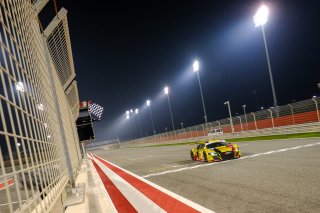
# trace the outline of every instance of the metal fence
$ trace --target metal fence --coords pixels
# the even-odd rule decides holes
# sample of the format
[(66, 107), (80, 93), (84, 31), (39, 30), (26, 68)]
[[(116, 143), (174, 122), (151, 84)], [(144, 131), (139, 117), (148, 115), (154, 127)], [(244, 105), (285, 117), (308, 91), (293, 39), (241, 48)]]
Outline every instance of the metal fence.
[[(61, 17), (54, 19), (43, 34), (39, 23), (38, 14), (48, 0), (8, 0), (0, 2), (0, 145), (0, 212), (50, 212), (60, 197), (67, 184), (73, 182), (77, 167), (81, 160), (81, 156), (75, 122), (79, 112), (77, 86), (73, 81), (74, 73), (71, 48), (66, 15), (66, 11), (62, 10)], [(64, 48), (64, 54), (58, 55), (52, 45), (54, 43), (57, 47)], [(62, 75), (64, 82), (60, 81)]]
[(174, 131), (159, 134), (143, 138), (138, 139), (131, 141), (134, 143), (159, 143), (171, 141), (175, 142), (180, 141), (185, 141), (199, 139), (222, 138), (248, 137), (281, 134), (288, 134), (310, 132), (320, 132), (319, 102), (320, 100), (318, 97), (314, 97), (314, 98), (281, 106), (275, 108), (271, 107), (271, 108), (255, 112), (249, 112), (238, 116), (232, 117), (232, 123), (229, 118), (228, 118), (202, 124)]

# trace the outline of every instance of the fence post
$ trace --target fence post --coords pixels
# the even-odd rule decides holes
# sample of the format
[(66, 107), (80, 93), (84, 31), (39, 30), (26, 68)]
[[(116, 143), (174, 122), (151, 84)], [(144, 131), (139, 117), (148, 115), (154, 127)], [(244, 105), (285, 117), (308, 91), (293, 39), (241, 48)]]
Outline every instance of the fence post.
[(290, 104), (287, 105), (290, 107), (292, 119), (293, 124), (295, 124), (294, 115), (293, 106)]
[(197, 137), (198, 139), (198, 129), (196, 125), (196, 129)]
[(252, 111), (251, 114), (252, 114), (254, 118), (254, 124), (255, 122), (256, 131), (258, 129), (257, 126), (256, 117), (255, 119), (255, 115)]
[(221, 128), (221, 123), (219, 121), (215, 121), (218, 123), (219, 129)]
[(202, 123), (201, 125), (203, 129), (204, 137), (205, 135), (205, 127)]
[(47, 44), (47, 38), (43, 35), (42, 39), (45, 55), (45, 57), (47, 69), (46, 68), (49, 78), (49, 80), (52, 91), (54, 101), (54, 105), (58, 122), (59, 130), (60, 134), (60, 138), (63, 145), (64, 154), (66, 159), (66, 165), (68, 170), (68, 174), (70, 179), (70, 183), (73, 189), (74, 187), (75, 189), (75, 180), (73, 171), (72, 166), (70, 154), (66, 139), (65, 131), (63, 125), (62, 115), (60, 107), (58, 100), (58, 95), (55, 86), (54, 78), (52, 73), (53, 71), (51, 67), (49, 51)]
[(269, 108), (268, 110), (270, 113), (272, 124), (273, 129), (274, 128), (274, 124), (272, 112)]
[(314, 101), (316, 108), (317, 116), (319, 123), (320, 121), (319, 112), (317, 100), (314, 98), (311, 99)]
[(236, 116), (239, 118), (241, 127), (241, 131), (243, 132), (243, 128), (242, 121), (240, 116)]

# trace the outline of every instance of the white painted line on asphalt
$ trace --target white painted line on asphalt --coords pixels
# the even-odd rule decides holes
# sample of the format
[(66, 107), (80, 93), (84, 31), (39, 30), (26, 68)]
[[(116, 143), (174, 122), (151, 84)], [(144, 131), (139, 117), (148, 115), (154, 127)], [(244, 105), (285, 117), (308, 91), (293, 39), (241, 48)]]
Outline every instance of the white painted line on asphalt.
[[(210, 166), (212, 166), (223, 163), (232, 162), (232, 161), (222, 161), (220, 162), (210, 163), (198, 165), (190, 167), (185, 167), (174, 170), (170, 170), (162, 172), (149, 174), (147, 175), (141, 176), (144, 178), (163, 175), (173, 173), (179, 172), (183, 171), (188, 170)], [(272, 154), (274, 153), (278, 153), (292, 150), (304, 148), (314, 146), (320, 145), (320, 142), (316, 142), (318, 143), (307, 144), (289, 148), (279, 149), (281, 150), (276, 150), (260, 153), (255, 154), (241, 157), (242, 158), (234, 159), (233, 161), (236, 160), (242, 160), (259, 156)]]
[(151, 156), (144, 156), (144, 157), (130, 158), (125, 159), (128, 160), (134, 160), (132, 161), (139, 160), (153, 157)]
[(164, 166), (162, 167), (160, 167), (153, 169), (147, 171), (152, 172), (166, 169), (171, 168), (175, 168), (184, 166), (188, 166), (198, 164), (201, 162), (194, 162), (194, 163), (179, 165), (161, 164)]

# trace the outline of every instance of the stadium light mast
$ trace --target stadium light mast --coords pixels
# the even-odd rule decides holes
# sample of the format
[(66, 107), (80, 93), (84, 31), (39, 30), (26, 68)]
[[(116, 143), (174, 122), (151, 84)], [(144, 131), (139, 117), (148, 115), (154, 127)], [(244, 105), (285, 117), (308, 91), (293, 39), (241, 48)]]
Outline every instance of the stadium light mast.
[(193, 64), (193, 71), (197, 73), (198, 80), (199, 84), (201, 97), (202, 101), (202, 103), (204, 114), (204, 119), (206, 125), (207, 123), (207, 115), (204, 101), (203, 94), (202, 90), (201, 83), (199, 75), (199, 63), (196, 59)]
[(148, 105), (151, 120), (152, 124), (153, 132), (153, 134), (157, 133), (155, 131), (153, 118), (152, 115), (151, 108), (150, 104), (151, 106), (151, 101), (149, 99), (146, 101), (147, 107)]
[(170, 101), (169, 94), (169, 90), (168, 86), (165, 86), (164, 91), (165, 95), (167, 96), (169, 108), (171, 119), (173, 131), (175, 130), (173, 118), (172, 113)]
[(135, 114), (137, 115), (139, 126), (140, 132), (140, 136), (142, 139), (142, 134), (141, 125), (139, 117), (139, 109), (137, 108), (135, 110)]
[(276, 107), (278, 106), (277, 101), (275, 89), (274, 84), (273, 77), (272, 73), (270, 60), (268, 50), (264, 28), (264, 23), (265, 25), (268, 19), (269, 10), (268, 9), (265, 5), (262, 5), (258, 10), (253, 19), (255, 26), (256, 27), (257, 27), (261, 26), (263, 37), (266, 54), (268, 66), (269, 73), (272, 90), (273, 98), (273, 102), (274, 107)]

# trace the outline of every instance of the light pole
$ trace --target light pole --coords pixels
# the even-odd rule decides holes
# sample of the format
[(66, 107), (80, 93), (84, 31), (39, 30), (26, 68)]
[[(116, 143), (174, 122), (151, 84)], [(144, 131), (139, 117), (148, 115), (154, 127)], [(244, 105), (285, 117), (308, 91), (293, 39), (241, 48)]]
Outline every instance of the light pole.
[(153, 119), (151, 111), (151, 105), (150, 107), (151, 103), (151, 102), (152, 101), (148, 100), (146, 102), (149, 109), (150, 116), (152, 124), (153, 132), (154, 135), (155, 133), (155, 131)]
[(246, 123), (246, 128), (248, 131), (248, 124), (246, 110), (246, 105), (242, 105), (244, 112)]
[(130, 112), (128, 109), (126, 112), (126, 119), (128, 120), (130, 128), (131, 138), (132, 140), (133, 137), (132, 128), (129, 118), (130, 120)]
[(272, 74), (271, 65), (269, 57), (268, 49), (267, 45), (265, 32), (263, 27), (264, 25), (267, 21), (268, 17), (268, 12), (269, 14), (268, 8), (264, 5), (262, 5), (258, 10), (254, 17), (253, 18), (255, 25), (255, 27), (261, 26), (263, 37), (265, 48), (268, 66), (270, 78), (271, 85), (272, 89), (273, 99), (274, 104), (273, 102), (274, 107), (278, 107), (276, 95), (273, 78)]
[(231, 129), (232, 133), (234, 133), (233, 123), (232, 118), (230, 106), (230, 102), (228, 101), (227, 100), (224, 104), (226, 105), (227, 103), (228, 107), (229, 114)]
[(175, 130), (174, 125), (174, 123), (172, 113), (170, 102), (169, 95), (169, 89), (167, 86), (164, 88), (164, 92), (167, 97), (168, 101), (169, 108), (171, 119), (173, 131)]
[(139, 127), (140, 132), (140, 136), (142, 139), (142, 133), (140, 121), (139, 116), (139, 110), (137, 107), (135, 110), (135, 114), (137, 115)]
[(183, 130), (183, 123), (181, 121), (181, 127)]
[(203, 94), (202, 90), (201, 83), (199, 75), (199, 63), (196, 59), (196, 61), (194, 61), (193, 66), (193, 71), (197, 73), (198, 80), (200, 89), (200, 91), (202, 102), (204, 114), (204, 119), (206, 125), (207, 123), (207, 117), (206, 110), (204, 102)]

